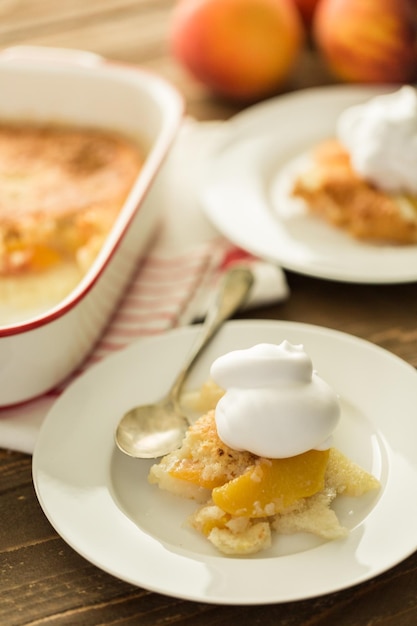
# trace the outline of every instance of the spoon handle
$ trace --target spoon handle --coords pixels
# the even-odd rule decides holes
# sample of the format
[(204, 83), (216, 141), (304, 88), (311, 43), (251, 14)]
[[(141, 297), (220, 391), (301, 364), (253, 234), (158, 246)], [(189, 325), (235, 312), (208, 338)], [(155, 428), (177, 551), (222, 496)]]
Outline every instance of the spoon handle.
[(169, 393), (169, 399), (177, 406), (180, 391), (192, 367), (200, 354), (219, 329), (222, 324), (234, 314), (247, 298), (254, 281), (254, 277), (252, 271), (247, 268), (241, 267), (236, 267), (227, 271), (221, 280), (220, 286), (217, 296), (211, 305), (207, 314), (200, 333), (197, 338), (191, 350), (183, 367), (180, 371)]

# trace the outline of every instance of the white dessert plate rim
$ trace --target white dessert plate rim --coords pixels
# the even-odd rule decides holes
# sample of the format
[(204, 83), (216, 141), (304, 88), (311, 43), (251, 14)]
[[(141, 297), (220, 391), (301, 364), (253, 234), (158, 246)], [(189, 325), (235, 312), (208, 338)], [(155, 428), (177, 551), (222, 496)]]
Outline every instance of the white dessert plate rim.
[(337, 446), (380, 479), (382, 487), (359, 512), (350, 503), (344, 514), (352, 528), (346, 538), (325, 542), (306, 548), (298, 545), (299, 537), (274, 536), (272, 548), (250, 557), (236, 558), (223, 556), (204, 538), (184, 524), (186, 516), (197, 507), (195, 503), (162, 491), (146, 481), (151, 462), (127, 458), (114, 445), (114, 431), (121, 414), (134, 404), (152, 401), (164, 393), (173, 379), (198, 332), (197, 326), (178, 329), (157, 337), (143, 339), (100, 363), (75, 380), (56, 401), (43, 423), (33, 456), (33, 477), (37, 496), (46, 515), (56, 530), (73, 549), (96, 566), (122, 580), (153, 591), (184, 599), (210, 603), (250, 605), (285, 602), (318, 596), (356, 585), (385, 571), (409, 556), (417, 547), (415, 524), (417, 517), (417, 460), (414, 453), (417, 374), (412, 367), (391, 353), (368, 342), (340, 332), (306, 324), (260, 320), (227, 322), (204, 354), (191, 375), (189, 386), (195, 388), (207, 379), (210, 365), (214, 358), (233, 349), (247, 347), (263, 342), (279, 343), (285, 339), (304, 345), (318, 371), (339, 393), (344, 411), (343, 428), (334, 436)]
[(346, 233), (307, 213), (301, 202), (295, 202), (289, 193), (296, 159), (310, 150), (319, 141), (334, 136), (336, 121), (340, 113), (349, 106), (364, 102), (373, 96), (397, 89), (391, 86), (334, 86), (306, 89), (272, 99), (249, 108), (232, 119), (230, 133), (212, 157), (199, 190), (199, 197), (203, 211), (215, 227), (232, 242), (251, 253), (279, 264), (285, 269), (316, 277), (344, 282), (363, 283), (397, 283), (417, 281), (417, 245), (402, 246), (374, 244), (356, 240)]

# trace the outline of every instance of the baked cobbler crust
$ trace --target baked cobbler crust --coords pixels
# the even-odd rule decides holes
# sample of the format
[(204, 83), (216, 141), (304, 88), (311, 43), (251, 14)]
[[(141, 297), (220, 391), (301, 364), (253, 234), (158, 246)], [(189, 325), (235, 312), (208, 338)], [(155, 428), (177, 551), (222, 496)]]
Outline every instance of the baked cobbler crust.
[(106, 130), (45, 125), (11, 124), (0, 123), (0, 324), (18, 323), (45, 311), (65, 298), (80, 282), (101, 249), (143, 165), (144, 158), (141, 148), (126, 138)]
[(125, 200), (143, 163), (143, 158), (137, 147), (124, 138), (106, 131), (45, 126), (2, 124), (0, 128), (0, 277), (45, 270), (58, 263), (73, 259), (83, 272), (88, 267), (102, 244)]

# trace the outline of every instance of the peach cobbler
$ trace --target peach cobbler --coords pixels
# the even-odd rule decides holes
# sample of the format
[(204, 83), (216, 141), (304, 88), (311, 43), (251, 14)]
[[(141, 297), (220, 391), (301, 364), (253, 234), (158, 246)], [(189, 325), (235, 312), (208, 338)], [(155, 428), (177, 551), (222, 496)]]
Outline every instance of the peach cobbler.
[[(360, 496), (379, 487), (379, 481), (331, 445), (330, 434), (338, 420), (337, 401), (330, 389), (312, 370), (302, 347), (283, 342), (279, 346), (264, 344), (245, 350), (235, 351), (216, 360), (211, 371), (214, 379), (226, 383), (226, 392), (211, 380), (187, 401), (193, 403), (193, 409), (207, 410), (188, 430), (181, 448), (167, 455), (150, 468), (149, 482), (182, 497), (195, 499), (200, 505), (188, 521), (192, 528), (202, 533), (220, 552), (230, 555), (253, 554), (271, 546), (272, 533), (283, 534), (310, 532), (328, 540), (344, 537), (348, 531), (341, 525), (330, 503), (339, 495)], [(275, 456), (258, 455), (253, 450), (273, 451), (275, 445)], [(241, 379), (241, 387), (236, 386), (236, 377)]]
[(3, 123), (0, 127), (0, 303), (15, 306), (36, 305), (38, 296), (40, 301), (50, 293), (53, 301), (65, 295), (75, 286), (94, 260), (126, 199), (143, 164), (143, 156), (138, 147), (125, 138), (109, 131), (57, 126)]
[(304, 200), (310, 212), (327, 220), (330, 224), (343, 229), (355, 237), (363, 240), (389, 242), (400, 244), (417, 243), (417, 196), (402, 194), (390, 194), (378, 188), (361, 177), (353, 169), (349, 155), (345, 148), (336, 139), (324, 142), (316, 147), (311, 155), (311, 165), (295, 179), (293, 195)]

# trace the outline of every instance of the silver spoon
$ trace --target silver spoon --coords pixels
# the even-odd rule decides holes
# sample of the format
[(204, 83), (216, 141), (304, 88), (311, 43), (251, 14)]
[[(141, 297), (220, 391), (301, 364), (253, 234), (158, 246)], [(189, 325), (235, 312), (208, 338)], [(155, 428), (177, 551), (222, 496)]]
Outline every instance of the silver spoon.
[(182, 387), (192, 367), (203, 350), (216, 333), (222, 324), (233, 315), (246, 299), (254, 281), (253, 274), (248, 268), (236, 267), (228, 271), (222, 279), (217, 297), (209, 309), (200, 333), (183, 367), (177, 376), (171, 388), (166, 396), (154, 404), (139, 406), (130, 410), (121, 418), (115, 433), (116, 444), (120, 450), (131, 457), (142, 458), (155, 458), (162, 456), (179, 447), (182, 442), (189, 424), (180, 407), (179, 398)]

